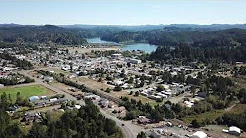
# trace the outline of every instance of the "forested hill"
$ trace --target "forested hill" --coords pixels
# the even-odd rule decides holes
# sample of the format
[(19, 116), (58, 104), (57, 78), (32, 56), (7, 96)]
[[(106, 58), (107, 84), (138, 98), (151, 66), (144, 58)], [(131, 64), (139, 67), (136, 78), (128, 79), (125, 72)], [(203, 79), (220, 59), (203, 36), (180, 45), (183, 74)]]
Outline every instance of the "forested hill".
[(188, 44), (191, 46), (201, 46), (208, 47), (233, 45), (238, 46), (243, 45), (241, 46), (246, 46), (246, 30), (242, 29), (233, 29), (217, 31), (188, 31), (187, 29), (183, 28), (182, 29), (178, 28), (163, 28), (165, 29), (158, 30), (146, 31), (132, 32), (124, 31), (110, 35), (101, 36), (103, 40), (105, 40), (117, 42), (121, 43), (122, 42), (140, 42), (144, 41), (153, 44), (161, 46), (177, 46), (181, 44), (182, 43)]
[[(206, 25), (188, 24), (178, 24), (162, 25), (164, 24), (156, 25), (134, 25), (130, 26), (122, 25), (87, 25), (79, 24), (75, 24), (73, 25), (58, 25), (61, 27), (68, 28), (72, 28), (91, 29), (96, 29), (94, 28), (101, 29), (112, 29), (114, 28), (115, 30), (128, 31), (134, 32), (139, 31), (145, 31), (161, 29), (166, 28), (180, 28), (182, 29), (187, 28), (185, 29), (189, 28), (189, 30), (205, 30), (210, 31), (223, 30), (235, 28), (244, 29), (246, 29), (246, 24), (216, 24)], [(16, 24), (9, 24), (13, 26)]]
[(39, 26), (22, 26), (18, 25), (10, 26), (4, 25), (6, 26), (0, 26), (0, 41), (10, 43), (17, 43), (15, 42), (22, 43), (28, 43), (32, 42), (43, 43), (49, 43), (49, 42), (66, 45), (79, 44), (87, 43), (84, 37), (80, 31), (81, 30), (71, 29), (67, 29), (51, 25)]

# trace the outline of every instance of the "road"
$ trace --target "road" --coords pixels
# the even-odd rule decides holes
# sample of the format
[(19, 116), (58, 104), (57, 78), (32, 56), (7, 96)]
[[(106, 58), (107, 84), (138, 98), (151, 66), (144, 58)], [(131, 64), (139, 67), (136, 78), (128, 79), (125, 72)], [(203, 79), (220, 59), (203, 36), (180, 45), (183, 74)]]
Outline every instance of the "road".
[[(138, 133), (141, 132), (142, 128), (142, 127), (135, 125), (128, 121), (124, 121), (119, 119), (114, 116), (112, 116), (108, 114), (100, 108), (99, 108), (101, 112), (106, 118), (114, 120), (116, 122), (117, 126), (119, 126), (122, 130), (125, 136), (125, 138), (136, 138)], [(25, 71), (20, 71), (19, 73), (29, 77), (35, 80), (35, 83), (33, 84), (40, 84), (49, 89), (55, 92), (60, 94), (64, 94), (67, 99), (69, 100), (73, 100), (78, 101), (76, 102), (82, 105), (85, 105), (85, 102), (82, 100), (77, 100), (77, 98), (67, 93), (60, 89), (46, 83), (45, 83), (40, 79), (34, 77), (27, 73), (30, 71), (27, 71), (23, 70)], [(124, 124), (124, 126), (121, 125)]]
[[(117, 126), (119, 126), (123, 132), (125, 136), (125, 138), (136, 138), (137, 134), (132, 131), (133, 126), (131, 126), (125, 121), (120, 120), (117, 118), (108, 114), (103, 110), (100, 108), (100, 111), (106, 118), (114, 120), (116, 122)], [(124, 126), (121, 125), (124, 124)]]

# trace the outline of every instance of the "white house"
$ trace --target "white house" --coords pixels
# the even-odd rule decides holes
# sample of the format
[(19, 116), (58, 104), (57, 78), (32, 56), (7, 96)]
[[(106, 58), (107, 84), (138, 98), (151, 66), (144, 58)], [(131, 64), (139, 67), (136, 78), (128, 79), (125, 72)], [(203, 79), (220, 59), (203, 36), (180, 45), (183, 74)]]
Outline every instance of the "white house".
[(194, 103), (188, 101), (184, 101), (184, 103), (187, 107), (191, 108), (194, 104)]
[(141, 60), (137, 59), (129, 59), (129, 62), (133, 64), (140, 64), (141, 62)]
[(207, 134), (202, 131), (198, 131), (194, 133), (190, 138), (207, 138)]
[(163, 98), (167, 98), (168, 96), (160, 92), (161, 93), (157, 93), (157, 95)]
[(32, 102), (39, 100), (41, 99), (37, 96), (31, 96), (30, 98), (29, 96), (29, 101)]
[(229, 132), (230, 134), (239, 136), (241, 133), (241, 129), (235, 126), (231, 126), (230, 128), (229, 126)]
[(144, 96), (149, 96), (147, 95), (149, 94), (144, 91), (140, 92), (140, 94)]
[(53, 77), (49, 76), (44, 76), (44, 80), (47, 82), (52, 82), (54, 80)]

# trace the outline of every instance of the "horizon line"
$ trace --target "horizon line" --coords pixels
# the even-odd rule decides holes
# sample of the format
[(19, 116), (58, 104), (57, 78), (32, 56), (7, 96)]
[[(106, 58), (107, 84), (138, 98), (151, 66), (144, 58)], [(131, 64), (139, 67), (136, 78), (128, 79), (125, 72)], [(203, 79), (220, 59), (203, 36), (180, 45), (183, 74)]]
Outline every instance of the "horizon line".
[(50, 25), (59, 26), (67, 26), (80, 25), (97, 26), (149, 26), (147, 25), (155, 26), (164, 25), (162, 26), (175, 25), (196, 25), (201, 26), (218, 25), (246, 25), (246, 23), (218, 23), (206, 24), (186, 23), (181, 23), (165, 24), (130, 24), (132, 25), (126, 24), (86, 24), (80, 23), (82, 24), (77, 23), (73, 24), (48, 24), (50, 23), (44, 24), (27, 24), (11, 23), (0, 23), (0, 25), (21, 25), (26, 26), (24, 25), (29, 26), (27, 25), (40, 26)]

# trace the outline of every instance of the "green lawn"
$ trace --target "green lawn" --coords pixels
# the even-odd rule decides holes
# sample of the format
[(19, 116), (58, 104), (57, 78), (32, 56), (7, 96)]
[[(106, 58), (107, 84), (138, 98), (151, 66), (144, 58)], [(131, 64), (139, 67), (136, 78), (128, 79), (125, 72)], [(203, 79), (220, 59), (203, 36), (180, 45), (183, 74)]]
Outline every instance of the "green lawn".
[(201, 114), (188, 116), (182, 119), (183, 121), (187, 123), (191, 123), (193, 119), (194, 120), (195, 119), (200, 122), (203, 120), (208, 120), (213, 121), (220, 116), (221, 116), (226, 112), (223, 110), (212, 110), (214, 111), (206, 112)]
[(238, 104), (232, 108), (228, 113), (233, 114), (240, 114), (246, 111), (246, 104)]
[(20, 93), (23, 98), (26, 98), (36, 95), (36, 96), (49, 95), (53, 92), (52, 91), (48, 89), (43, 86), (39, 85), (34, 85), (30, 86), (16, 87), (15, 88), (5, 87), (7, 88), (0, 89), (0, 94), (1, 96), (4, 92), (8, 95), (10, 94), (12, 100), (14, 101), (16, 100), (16, 96), (17, 92), (21, 92)]

